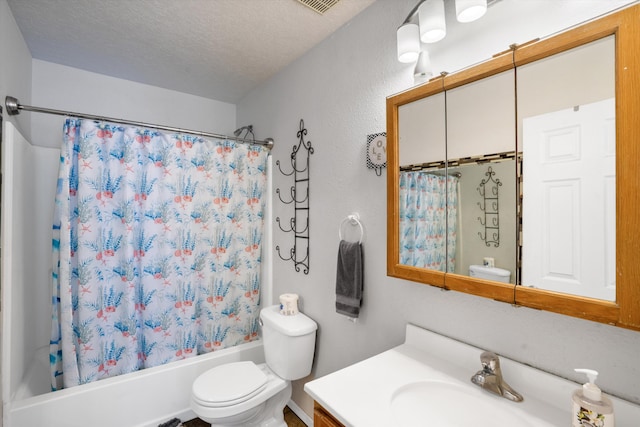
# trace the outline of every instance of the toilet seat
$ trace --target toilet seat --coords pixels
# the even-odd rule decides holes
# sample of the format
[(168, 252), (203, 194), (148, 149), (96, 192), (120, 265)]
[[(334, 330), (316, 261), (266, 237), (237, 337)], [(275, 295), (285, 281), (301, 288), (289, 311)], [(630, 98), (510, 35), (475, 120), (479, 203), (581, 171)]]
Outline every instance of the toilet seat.
[(239, 404), (248, 400), (260, 393), (267, 387), (268, 377), (256, 364), (250, 361), (230, 363), (213, 368), (199, 376), (193, 384), (192, 397), (199, 405), (211, 408), (221, 408)]
[[(252, 362), (246, 362), (254, 366), (268, 378), (265, 387), (236, 399), (236, 403), (230, 402), (227, 395), (222, 402), (213, 402), (206, 400), (206, 394), (202, 394), (202, 388), (217, 388), (208, 380), (199, 381), (201, 377), (209, 373), (208, 370), (195, 380), (190, 399), (190, 406), (194, 413), (204, 420), (215, 419), (217, 424), (242, 425), (247, 420), (263, 410), (268, 400), (280, 393), (285, 393), (288, 388), (287, 401), (291, 398), (291, 386), (289, 381), (284, 380), (273, 373), (265, 363), (256, 365)], [(244, 375), (254, 370), (252, 366), (245, 365), (246, 370), (240, 369)], [(225, 370), (231, 365), (243, 362), (236, 362), (219, 366)], [(224, 390), (226, 386), (222, 383), (220, 389)], [(234, 423), (229, 421), (235, 419)]]

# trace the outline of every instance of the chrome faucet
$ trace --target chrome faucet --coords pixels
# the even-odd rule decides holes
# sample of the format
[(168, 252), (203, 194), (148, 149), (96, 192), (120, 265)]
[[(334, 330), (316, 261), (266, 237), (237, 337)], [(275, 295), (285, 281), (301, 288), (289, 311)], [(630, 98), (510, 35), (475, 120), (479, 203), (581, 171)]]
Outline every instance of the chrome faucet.
[(523, 397), (509, 386), (503, 379), (498, 355), (489, 351), (484, 351), (480, 357), (482, 366), (482, 370), (478, 371), (471, 379), (472, 382), (484, 389), (513, 401), (518, 402), (522, 401)]

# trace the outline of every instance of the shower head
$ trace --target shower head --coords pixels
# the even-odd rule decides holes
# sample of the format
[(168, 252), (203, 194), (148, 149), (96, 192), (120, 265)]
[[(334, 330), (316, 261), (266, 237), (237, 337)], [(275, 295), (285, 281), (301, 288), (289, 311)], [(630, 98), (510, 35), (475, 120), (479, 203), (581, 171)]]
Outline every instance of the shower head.
[(253, 132), (253, 127), (252, 125), (248, 125), (237, 129), (234, 131), (234, 135), (239, 138), (243, 131), (246, 132), (244, 136), (244, 137), (241, 138), (245, 140), (250, 133), (252, 137), (255, 141), (255, 136)]
[(248, 132), (253, 133), (252, 125), (247, 125), (249, 126), (244, 126), (239, 128), (234, 131), (234, 135), (237, 137), (244, 131), (246, 130)]

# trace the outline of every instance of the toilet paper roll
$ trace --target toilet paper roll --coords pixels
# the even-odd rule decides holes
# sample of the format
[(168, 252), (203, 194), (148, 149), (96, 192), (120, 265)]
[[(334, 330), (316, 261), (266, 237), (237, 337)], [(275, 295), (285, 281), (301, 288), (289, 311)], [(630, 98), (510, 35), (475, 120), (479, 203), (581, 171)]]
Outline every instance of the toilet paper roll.
[(280, 304), (280, 314), (287, 316), (296, 315), (298, 312), (298, 301), (299, 297), (297, 294), (287, 293), (288, 294), (283, 294), (279, 296)]

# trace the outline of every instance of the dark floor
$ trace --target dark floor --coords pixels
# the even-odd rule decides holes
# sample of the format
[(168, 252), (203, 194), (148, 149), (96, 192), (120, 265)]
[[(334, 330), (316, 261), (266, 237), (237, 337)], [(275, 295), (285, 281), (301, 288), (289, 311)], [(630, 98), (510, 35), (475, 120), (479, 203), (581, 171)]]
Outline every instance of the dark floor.
[(284, 415), (286, 423), (287, 423), (288, 427), (307, 427), (305, 423), (287, 406), (284, 411)]
[(182, 424), (183, 427), (210, 427), (210, 424), (203, 421), (199, 419), (192, 419), (194, 420), (187, 421), (183, 423)]
[[(307, 427), (296, 415), (289, 407), (285, 407), (284, 412), (285, 420), (288, 427)], [(182, 423), (182, 427), (210, 427), (210, 424), (203, 421), (199, 419), (195, 419)]]

